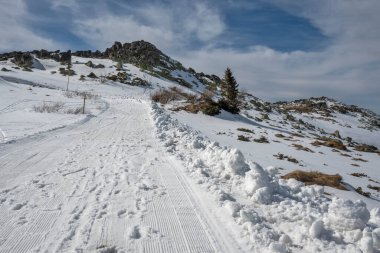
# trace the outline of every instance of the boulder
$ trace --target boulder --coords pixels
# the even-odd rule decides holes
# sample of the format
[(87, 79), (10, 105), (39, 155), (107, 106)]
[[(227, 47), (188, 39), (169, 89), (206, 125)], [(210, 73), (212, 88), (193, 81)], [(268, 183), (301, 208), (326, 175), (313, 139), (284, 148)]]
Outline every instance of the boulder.
[(135, 86), (149, 86), (149, 83), (147, 81), (137, 77), (133, 79), (131, 84)]
[(20, 53), (16, 53), (12, 61), (15, 64), (20, 67), (24, 68), (28, 68), (32, 66), (33, 64), (33, 58), (30, 53), (26, 53), (18, 52)]
[(68, 52), (64, 52), (60, 53), (60, 55), (59, 62), (64, 63), (70, 63), (71, 61), (71, 50), (66, 51)]
[(95, 67), (94, 66), (93, 62), (91, 61), (89, 61), (85, 63), (85, 65), (91, 68)]
[(122, 45), (120, 42), (115, 42), (111, 48), (107, 48), (104, 54), (111, 59), (118, 61), (126, 62), (131, 63), (144, 68), (149, 67), (160, 65), (160, 55), (163, 55), (161, 51), (157, 49), (154, 45), (148, 42), (142, 41), (137, 41), (130, 43), (126, 43)]
[(92, 71), (91, 73), (87, 75), (87, 77), (92, 78), (98, 78)]

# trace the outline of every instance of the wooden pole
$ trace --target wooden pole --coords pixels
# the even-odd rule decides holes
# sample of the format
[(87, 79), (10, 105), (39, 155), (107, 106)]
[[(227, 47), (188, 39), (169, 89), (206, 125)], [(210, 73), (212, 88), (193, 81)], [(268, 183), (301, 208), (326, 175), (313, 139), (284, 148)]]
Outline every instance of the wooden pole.
[(67, 86), (66, 91), (68, 91), (69, 83), (69, 76), (71, 75), (68, 74)]
[(83, 97), (84, 101), (83, 99), (83, 107), (82, 114), (86, 113), (85, 112), (85, 104), (86, 96), (86, 92)]

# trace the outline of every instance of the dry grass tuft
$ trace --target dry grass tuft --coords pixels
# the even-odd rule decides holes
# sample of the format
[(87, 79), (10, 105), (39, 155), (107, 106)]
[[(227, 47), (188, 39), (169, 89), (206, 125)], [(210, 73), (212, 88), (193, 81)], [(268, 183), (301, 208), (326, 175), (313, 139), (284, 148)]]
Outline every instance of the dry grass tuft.
[(342, 177), (338, 174), (334, 175), (330, 175), (315, 171), (311, 171), (309, 172), (298, 170), (293, 171), (287, 174), (282, 177), (284, 179), (288, 179), (292, 178), (305, 183), (305, 185), (314, 185), (329, 186), (338, 189), (343, 190), (347, 190), (345, 186), (342, 183)]
[(377, 147), (370, 145), (364, 144), (360, 144), (356, 146), (355, 147), (354, 149), (358, 151), (365, 152), (375, 153), (379, 151), (377, 148)]
[(279, 134), (275, 134), (275, 137), (280, 138), (284, 138), (286, 137), (282, 134), (278, 133)]
[(309, 113), (313, 111), (313, 108), (310, 107), (306, 105), (290, 105), (283, 108), (285, 109), (283, 110), (288, 111), (293, 111), (299, 113)]
[(351, 159), (355, 161), (368, 162), (367, 160), (360, 158), (353, 158)]
[(281, 153), (276, 154), (278, 155), (272, 155), (275, 157), (280, 160), (284, 160), (285, 159), (290, 162), (298, 164), (299, 162), (298, 160), (290, 156), (287, 156)]
[(304, 138), (304, 136), (298, 133), (293, 132), (291, 135), (295, 137)]
[(370, 178), (369, 181), (372, 182), (379, 184), (380, 184), (380, 182)]
[(354, 176), (355, 177), (366, 177), (368, 176), (364, 173), (351, 173), (350, 175)]
[(166, 104), (172, 101), (179, 100), (183, 99), (183, 96), (175, 90), (169, 89), (170, 90), (165, 89), (161, 89), (156, 91), (151, 94), (151, 98), (154, 102), (158, 102), (162, 104)]
[(331, 139), (327, 139), (329, 140), (321, 141), (317, 140), (312, 143), (311, 144), (315, 146), (324, 146), (333, 148), (341, 150), (347, 150), (346, 146), (339, 140)]
[(380, 187), (378, 186), (368, 185), (367, 187), (370, 189), (374, 190), (378, 192), (380, 192)]
[(297, 149), (295, 150), (300, 150), (313, 153), (315, 152), (309, 148), (305, 147), (300, 144), (293, 144), (291, 145)]
[(371, 194), (372, 193), (368, 192), (362, 191), (364, 190), (360, 187), (359, 187), (355, 189), (356, 192), (368, 198), (370, 198)]

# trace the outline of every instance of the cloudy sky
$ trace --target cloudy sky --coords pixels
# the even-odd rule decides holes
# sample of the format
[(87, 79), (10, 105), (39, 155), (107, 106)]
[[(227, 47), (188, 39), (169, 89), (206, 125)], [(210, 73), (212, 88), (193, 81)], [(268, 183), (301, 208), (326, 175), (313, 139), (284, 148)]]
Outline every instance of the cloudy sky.
[(143, 39), (154, 44), (166, 54), (199, 71), (221, 75), (227, 66), (231, 67), (241, 87), (257, 96), (270, 101), (289, 100), (313, 96), (329, 96), (350, 104), (356, 104), (373, 110), (380, 114), (380, 0), (306, 0), (302, 1), (286, 0), (206, 0), (202, 1), (166, 0), (157, 1), (119, 0), (0, 0), (0, 51), (39, 49), (97, 49), (104, 50), (116, 41), (127, 42)]

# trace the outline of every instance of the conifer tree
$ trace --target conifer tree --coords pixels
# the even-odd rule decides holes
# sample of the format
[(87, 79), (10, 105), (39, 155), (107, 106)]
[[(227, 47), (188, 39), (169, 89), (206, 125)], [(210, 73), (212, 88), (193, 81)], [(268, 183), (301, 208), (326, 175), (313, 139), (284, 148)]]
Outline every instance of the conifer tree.
[(223, 109), (232, 113), (238, 113), (239, 111), (238, 90), (238, 85), (232, 73), (231, 69), (228, 66), (225, 72), (224, 78), (221, 84), (221, 91), (222, 99), (220, 100), (220, 104)]

